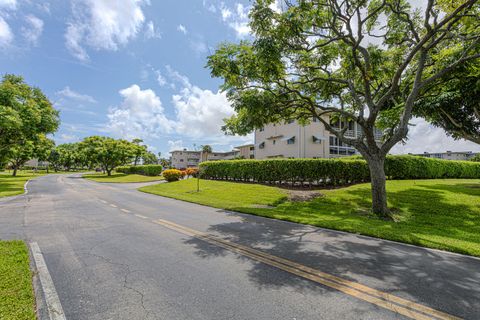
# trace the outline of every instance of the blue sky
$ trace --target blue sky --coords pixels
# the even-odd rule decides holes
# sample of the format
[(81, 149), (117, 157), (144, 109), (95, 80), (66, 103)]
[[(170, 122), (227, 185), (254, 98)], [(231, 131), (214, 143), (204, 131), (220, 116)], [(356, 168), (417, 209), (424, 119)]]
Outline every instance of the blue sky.
[[(22, 75), (28, 83), (40, 87), (61, 111), (61, 127), (54, 137), (57, 143), (74, 142), (93, 134), (127, 138), (141, 137), (155, 152), (161, 152), (165, 155), (172, 149), (210, 144), (217, 150), (227, 150), (236, 145), (252, 141), (252, 137), (226, 137), (220, 130), (223, 118), (230, 116), (233, 112), (224, 94), (218, 91), (221, 80), (211, 78), (208, 70), (204, 68), (207, 56), (223, 41), (236, 41), (249, 37), (248, 16), (249, 1), (177, 0), (72, 0), (68, 1), (0, 0), (0, 70), (2, 74), (11, 73)], [(421, 120), (415, 119), (407, 145), (394, 147), (396, 153), (451, 150), (462, 151), (480, 151), (480, 146), (463, 141), (452, 141), (439, 129), (433, 128)]]

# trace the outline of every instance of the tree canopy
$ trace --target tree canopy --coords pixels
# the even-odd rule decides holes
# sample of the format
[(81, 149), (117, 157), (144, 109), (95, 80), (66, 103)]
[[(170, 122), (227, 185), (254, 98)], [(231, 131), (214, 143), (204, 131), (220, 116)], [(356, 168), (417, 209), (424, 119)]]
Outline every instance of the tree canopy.
[(442, 77), (443, 85), (434, 87), (426, 92), (423, 98), (416, 103), (414, 111), (415, 115), (419, 116), (424, 118), (434, 125), (442, 128), (451, 136), (456, 139), (465, 139), (480, 144), (480, 67), (472, 63), (456, 70), (451, 74), (446, 77)]
[(22, 77), (9, 74), (5, 75), (0, 83), (0, 163), (10, 162), (14, 168), (14, 176), (17, 168), (32, 157), (41, 152), (41, 143), (51, 144), (46, 137), (47, 134), (53, 133), (57, 130), (59, 123), (59, 113), (54, 108), (51, 103), (41, 90), (35, 87), (32, 87), (25, 83)]
[[(406, 0), (314, 0), (284, 1), (282, 10), (275, 10), (272, 5), (275, 0), (255, 0), (250, 15), (250, 25), (254, 39), (236, 44), (224, 43), (207, 60), (213, 76), (225, 79), (222, 86), (237, 114), (226, 121), (224, 129), (227, 133), (246, 134), (267, 124), (293, 119), (306, 123), (315, 118), (342, 142), (355, 147), (368, 162), (372, 181), (373, 211), (380, 215), (388, 215), (385, 185), (384, 161), (387, 154), (395, 144), (406, 138), (414, 104), (420, 99), (425, 90), (441, 84), (440, 79), (468, 61), (477, 61), (480, 56), (480, 35), (479, 6), (477, 1), (427, 0), (423, 10), (413, 8)], [(332, 118), (340, 123), (351, 121), (358, 123), (360, 130), (358, 135), (352, 136), (347, 132), (348, 126), (335, 127), (331, 122)], [(376, 140), (376, 127), (383, 130), (383, 141)]]

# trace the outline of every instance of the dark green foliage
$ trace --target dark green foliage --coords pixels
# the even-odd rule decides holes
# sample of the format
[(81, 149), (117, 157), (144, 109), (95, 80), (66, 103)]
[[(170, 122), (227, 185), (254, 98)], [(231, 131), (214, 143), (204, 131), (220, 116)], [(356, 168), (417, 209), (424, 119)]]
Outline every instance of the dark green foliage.
[(419, 179), (460, 178), (472, 179), (480, 178), (480, 164), (469, 161), (457, 161), (434, 159), (422, 157), (408, 156), (391, 156), (386, 158), (385, 167), (387, 177), (394, 180), (401, 179)]
[(125, 166), (117, 167), (115, 171), (127, 174), (136, 174), (148, 176), (158, 176), (162, 173), (163, 167), (160, 165), (139, 165), (135, 166)]
[[(302, 183), (326, 185), (342, 185), (370, 181), (369, 170), (366, 160), (345, 158), (343, 159), (280, 159), (258, 160), (232, 160), (205, 162), (200, 164), (203, 177), (209, 179), (244, 181), (275, 184), (280, 183)], [(427, 179), (450, 178), (480, 178), (480, 164), (466, 161), (452, 161), (410, 156), (388, 156), (385, 163), (386, 176), (390, 179)]]
[(470, 159), (471, 160), (469, 161), (480, 162), (480, 153), (476, 154), (475, 156)]

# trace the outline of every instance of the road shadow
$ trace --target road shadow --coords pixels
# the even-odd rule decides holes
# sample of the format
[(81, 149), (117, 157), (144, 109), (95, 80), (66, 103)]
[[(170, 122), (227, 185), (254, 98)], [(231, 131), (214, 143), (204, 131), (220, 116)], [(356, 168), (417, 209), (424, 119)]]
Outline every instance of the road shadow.
[[(480, 313), (480, 260), (469, 257), (390, 242), (357, 235), (321, 229), (309, 226), (228, 211), (218, 210), (236, 221), (216, 224), (209, 227), (208, 232), (233, 242), (254, 248), (270, 254), (291, 260), (322, 271), (415, 301), (467, 319), (476, 319)], [(445, 217), (447, 221), (442, 230), (423, 228), (421, 232), (406, 228), (409, 237), (424, 241), (427, 237), (432, 244), (443, 235), (456, 234), (469, 227), (476, 214), (467, 205), (446, 203), (443, 195), (438, 190), (415, 189), (415, 200), (410, 199), (412, 190), (407, 190), (391, 193), (390, 198), (394, 206), (430, 206), (435, 215), (435, 205), (441, 204), (443, 208), (453, 212), (461, 212), (469, 219), (458, 219), (454, 215)], [(296, 290), (320, 295), (332, 290), (309, 281), (290, 275), (283, 271), (272, 272), (272, 267), (239, 255), (238, 259), (249, 262), (248, 276), (250, 281), (259, 288), (275, 289), (286, 287)], [(196, 254), (205, 259), (230, 255), (228, 251), (195, 238), (184, 240), (196, 248)], [(412, 215), (409, 219), (421, 219), (428, 226), (429, 218)], [(353, 196), (365, 201), (363, 192), (353, 192)]]

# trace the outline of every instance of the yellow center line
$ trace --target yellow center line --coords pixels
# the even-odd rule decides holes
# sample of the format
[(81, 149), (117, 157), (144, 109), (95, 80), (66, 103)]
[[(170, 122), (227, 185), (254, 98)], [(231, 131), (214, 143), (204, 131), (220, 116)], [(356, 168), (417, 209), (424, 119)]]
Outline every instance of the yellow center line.
[(248, 257), (318, 283), (340, 291), (349, 295), (403, 315), (412, 319), (425, 320), (437, 319), (446, 320), (461, 319), (440, 311), (391, 294), (374, 289), (356, 282), (350, 281), (300, 264), (292, 261), (268, 254), (264, 252), (241, 245), (201, 232), (165, 220), (159, 219), (153, 222), (186, 235), (194, 237)]

